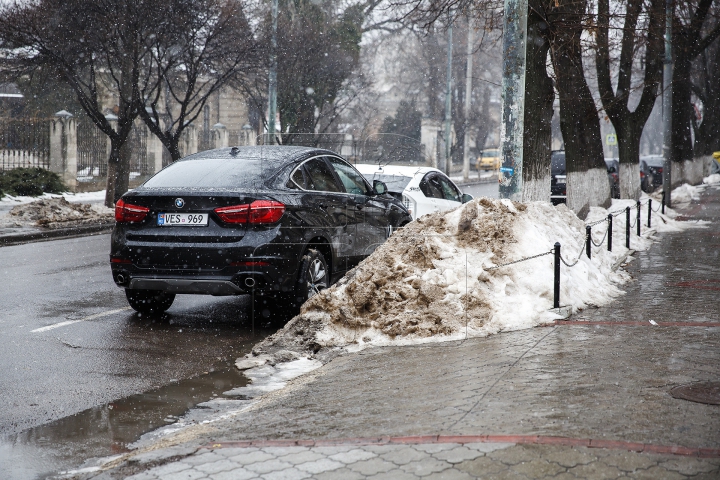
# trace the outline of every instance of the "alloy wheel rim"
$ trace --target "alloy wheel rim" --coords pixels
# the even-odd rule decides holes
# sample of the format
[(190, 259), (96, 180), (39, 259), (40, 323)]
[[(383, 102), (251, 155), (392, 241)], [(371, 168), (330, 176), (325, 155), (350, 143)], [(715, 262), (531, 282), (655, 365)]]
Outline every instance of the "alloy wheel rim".
[(326, 269), (325, 265), (320, 259), (316, 258), (311, 263), (308, 268), (309, 277), (308, 286), (308, 299), (319, 293), (322, 290), (327, 288)]

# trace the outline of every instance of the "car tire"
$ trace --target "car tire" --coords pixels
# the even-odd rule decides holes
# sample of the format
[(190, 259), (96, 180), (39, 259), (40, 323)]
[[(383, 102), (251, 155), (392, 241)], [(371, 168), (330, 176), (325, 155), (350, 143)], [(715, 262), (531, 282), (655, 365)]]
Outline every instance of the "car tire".
[(329, 287), (330, 274), (327, 263), (323, 255), (318, 250), (310, 248), (306, 251), (301, 260), (297, 283), (294, 291), (285, 293), (256, 293), (253, 297), (252, 306), (253, 310), (251, 313), (256, 320), (265, 321), (280, 325), (285, 323), (300, 312), (302, 304), (316, 294)]
[(173, 303), (176, 295), (170, 293), (154, 290), (137, 290), (125, 289), (126, 297), (131, 308), (140, 313), (164, 313)]

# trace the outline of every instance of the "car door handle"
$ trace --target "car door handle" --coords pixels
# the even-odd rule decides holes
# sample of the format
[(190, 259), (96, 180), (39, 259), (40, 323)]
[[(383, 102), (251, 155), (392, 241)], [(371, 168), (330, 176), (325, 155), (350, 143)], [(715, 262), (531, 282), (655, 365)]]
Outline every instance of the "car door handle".
[(326, 209), (329, 207), (325, 204), (323, 203), (320, 203), (319, 205), (318, 203), (318, 207), (322, 209)]

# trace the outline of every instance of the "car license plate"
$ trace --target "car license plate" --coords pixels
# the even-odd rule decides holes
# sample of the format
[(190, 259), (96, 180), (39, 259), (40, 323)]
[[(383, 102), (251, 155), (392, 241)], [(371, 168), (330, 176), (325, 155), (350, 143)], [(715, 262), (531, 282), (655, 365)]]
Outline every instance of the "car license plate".
[(192, 213), (158, 213), (157, 224), (160, 226), (208, 226), (208, 214)]

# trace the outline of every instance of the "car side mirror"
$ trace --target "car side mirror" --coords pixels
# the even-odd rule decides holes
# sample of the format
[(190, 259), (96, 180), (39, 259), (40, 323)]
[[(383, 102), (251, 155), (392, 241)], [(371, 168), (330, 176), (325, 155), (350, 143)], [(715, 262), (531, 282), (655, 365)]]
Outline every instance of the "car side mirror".
[(388, 192), (387, 191), (387, 187), (385, 183), (379, 180), (373, 180), (373, 194), (378, 195), (383, 195)]
[(609, 167), (608, 169), (608, 173), (616, 173), (616, 171), (615, 167)]
[(462, 203), (464, 204), (469, 202), (475, 198), (471, 195), (466, 193), (462, 195)]

